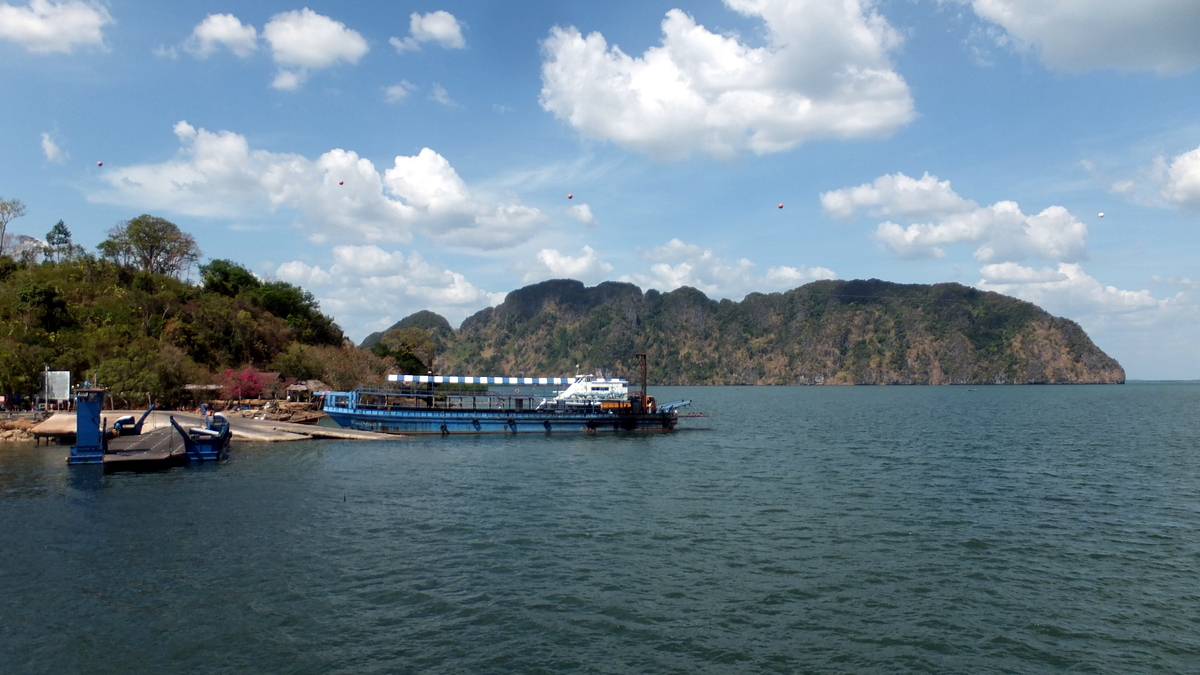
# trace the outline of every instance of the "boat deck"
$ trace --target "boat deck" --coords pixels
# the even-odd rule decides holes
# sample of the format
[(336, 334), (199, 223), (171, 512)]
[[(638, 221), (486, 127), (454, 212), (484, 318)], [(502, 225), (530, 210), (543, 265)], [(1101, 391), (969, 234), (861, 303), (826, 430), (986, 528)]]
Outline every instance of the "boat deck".
[(108, 451), (104, 454), (102, 462), (108, 468), (156, 465), (169, 465), (186, 461), (186, 448), (183, 438), (171, 427), (162, 427), (139, 435), (127, 436), (111, 439), (108, 444)]

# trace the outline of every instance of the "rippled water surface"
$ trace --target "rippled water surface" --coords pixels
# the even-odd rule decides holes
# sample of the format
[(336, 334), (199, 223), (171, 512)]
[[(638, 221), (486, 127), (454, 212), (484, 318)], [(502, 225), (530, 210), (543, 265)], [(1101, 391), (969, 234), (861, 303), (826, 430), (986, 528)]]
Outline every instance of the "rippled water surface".
[(425, 438), (411, 441), (236, 444), (228, 463), (145, 474), (111, 474), (63, 464), (66, 448), (0, 444), (0, 673), (535, 673), (792, 672), (1069, 673), (1198, 672), (1200, 643), (1200, 384), (1131, 384), (1099, 387), (658, 388), (658, 399), (690, 398), (715, 417), (673, 435)]

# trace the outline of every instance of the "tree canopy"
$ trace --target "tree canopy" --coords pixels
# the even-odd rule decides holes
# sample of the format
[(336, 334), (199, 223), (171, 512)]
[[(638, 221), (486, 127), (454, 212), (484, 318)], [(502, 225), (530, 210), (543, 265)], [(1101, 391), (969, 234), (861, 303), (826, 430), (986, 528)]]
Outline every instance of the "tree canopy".
[(205, 290), (221, 294), (235, 299), (242, 291), (257, 289), (262, 285), (262, 281), (246, 268), (232, 261), (224, 259), (215, 259), (199, 267), (202, 282)]
[(177, 277), (200, 259), (201, 252), (192, 235), (181, 231), (178, 226), (163, 218), (144, 214), (116, 226), (108, 232), (109, 238), (97, 245), (102, 257), (122, 265), (137, 267), (145, 272)]
[(55, 262), (61, 262), (69, 260), (78, 255), (84, 254), (84, 249), (80, 246), (75, 245), (72, 240), (72, 235), (62, 219), (46, 234), (45, 258)]
[(428, 331), (422, 328), (412, 327), (408, 328), (392, 328), (385, 332), (379, 342), (370, 347), (371, 351), (379, 357), (393, 359), (401, 373), (422, 375), (431, 371), (434, 360), (440, 350), (438, 345)]
[(216, 259), (200, 267), (200, 272), (205, 290), (232, 298), (240, 298), (254, 302), (276, 316), (285, 320), (296, 333), (296, 338), (306, 343), (336, 345), (342, 341), (341, 331), (334, 326), (331, 320), (320, 312), (319, 304), (311, 292), (283, 281), (262, 281), (246, 268), (230, 260)]

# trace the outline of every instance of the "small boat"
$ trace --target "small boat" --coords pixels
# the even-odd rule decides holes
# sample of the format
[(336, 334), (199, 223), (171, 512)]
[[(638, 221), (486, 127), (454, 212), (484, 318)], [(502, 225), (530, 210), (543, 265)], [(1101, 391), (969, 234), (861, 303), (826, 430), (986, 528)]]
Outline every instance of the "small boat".
[[(398, 434), (442, 434), (529, 433), (673, 432), (679, 419), (678, 410), (691, 402), (679, 401), (660, 406), (646, 391), (645, 354), (640, 354), (643, 375), (641, 391), (629, 392), (627, 380), (587, 375), (568, 377), (499, 377), (411, 375), (389, 375), (389, 388), (323, 392), (322, 410), (343, 428)], [(557, 391), (545, 391), (547, 387), (564, 387)]]

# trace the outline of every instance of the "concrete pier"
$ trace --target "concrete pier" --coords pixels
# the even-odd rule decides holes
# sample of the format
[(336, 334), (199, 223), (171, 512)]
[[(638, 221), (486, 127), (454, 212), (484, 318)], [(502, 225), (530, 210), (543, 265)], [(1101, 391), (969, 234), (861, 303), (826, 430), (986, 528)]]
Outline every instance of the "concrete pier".
[[(229, 418), (233, 439), (242, 441), (281, 442), (322, 438), (353, 440), (395, 440), (401, 436), (364, 431), (243, 418), (230, 414)], [(76, 417), (74, 413), (60, 412), (29, 430), (39, 442), (42, 438), (55, 440), (76, 435)], [(176, 411), (154, 411), (147, 418), (143, 427), (143, 433), (159, 428), (170, 426), (169, 418), (173, 416), (182, 426), (202, 426), (203, 422), (199, 414)], [(144, 411), (112, 411), (102, 411), (102, 418), (109, 429), (118, 418), (126, 415), (140, 416)]]

